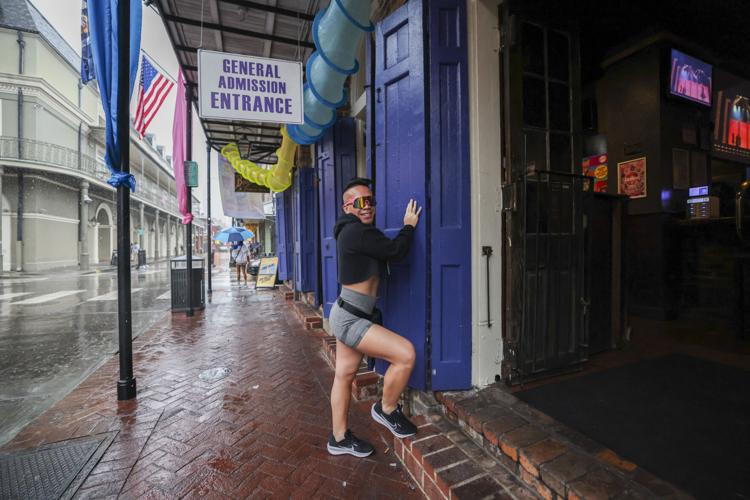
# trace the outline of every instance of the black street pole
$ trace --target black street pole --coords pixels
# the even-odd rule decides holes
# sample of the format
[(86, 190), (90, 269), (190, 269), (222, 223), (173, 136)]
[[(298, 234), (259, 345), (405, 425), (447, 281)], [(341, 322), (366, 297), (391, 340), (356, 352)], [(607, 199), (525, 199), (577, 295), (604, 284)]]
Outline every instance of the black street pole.
[(207, 174), (207, 205), (207, 234), (206, 238), (207, 242), (207, 271), (208, 275), (207, 284), (207, 291), (210, 295), (212, 292), (212, 255), (211, 212), (211, 148), (209, 143), (207, 141), (207, 168), (206, 166)]
[[(117, 389), (118, 400), (128, 400), (136, 397), (136, 381), (133, 375), (132, 350), (131, 279), (129, 262), (130, 248), (130, 186), (121, 184), (117, 188), (117, 224), (118, 311), (119, 357), (120, 368)], [(130, 125), (129, 108), (130, 32), (130, 0), (119, 0), (117, 13), (118, 21), (118, 78), (117, 123), (117, 135), (120, 148), (120, 168), (123, 173), (129, 173), (129, 129)]]
[[(185, 235), (187, 285), (187, 303), (186, 316), (190, 317), (194, 315), (193, 306), (193, 288), (192, 265), (192, 221), (187, 224)], [(186, 153), (185, 157), (186, 161), (192, 161), (192, 86), (187, 83), (186, 94), (187, 105), (186, 114)], [(187, 180), (189, 169), (185, 168), (184, 170), (187, 189), (187, 209), (188, 213), (192, 213), (192, 190), (189, 186)]]

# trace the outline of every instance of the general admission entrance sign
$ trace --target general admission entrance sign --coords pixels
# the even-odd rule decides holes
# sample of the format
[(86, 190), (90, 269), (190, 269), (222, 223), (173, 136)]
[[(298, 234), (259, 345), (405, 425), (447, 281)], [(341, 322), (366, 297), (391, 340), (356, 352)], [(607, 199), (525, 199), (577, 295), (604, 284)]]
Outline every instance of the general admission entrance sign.
[(198, 54), (199, 76), (199, 113), (202, 118), (228, 120), (299, 124), (304, 122), (303, 106), (302, 64), (297, 62), (210, 51), (200, 50)]

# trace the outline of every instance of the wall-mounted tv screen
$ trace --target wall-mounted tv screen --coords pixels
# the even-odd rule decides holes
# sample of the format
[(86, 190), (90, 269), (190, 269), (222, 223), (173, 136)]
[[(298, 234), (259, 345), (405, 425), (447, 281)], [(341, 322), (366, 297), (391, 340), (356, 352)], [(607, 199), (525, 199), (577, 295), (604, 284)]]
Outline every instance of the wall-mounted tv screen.
[(717, 92), (714, 119), (715, 124), (713, 145), (715, 152), (727, 155), (747, 161), (750, 157), (750, 82), (735, 85), (726, 89), (722, 89)]
[(711, 107), (712, 83), (712, 66), (706, 63), (672, 48), (671, 53), (671, 68), (670, 93), (674, 95)]

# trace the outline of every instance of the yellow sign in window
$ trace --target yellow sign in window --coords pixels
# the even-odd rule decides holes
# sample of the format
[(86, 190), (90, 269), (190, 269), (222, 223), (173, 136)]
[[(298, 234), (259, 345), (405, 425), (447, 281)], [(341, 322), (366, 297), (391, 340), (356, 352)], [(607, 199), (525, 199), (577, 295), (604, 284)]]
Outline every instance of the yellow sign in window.
[(278, 257), (268, 257), (261, 259), (256, 282), (256, 288), (271, 288), (275, 287), (278, 264)]

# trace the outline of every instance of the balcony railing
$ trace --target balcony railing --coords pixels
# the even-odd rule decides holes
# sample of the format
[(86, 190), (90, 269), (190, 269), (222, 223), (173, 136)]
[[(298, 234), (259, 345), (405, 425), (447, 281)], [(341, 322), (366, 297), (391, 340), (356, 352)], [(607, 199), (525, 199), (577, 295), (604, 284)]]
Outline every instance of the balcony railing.
[[(0, 136), (0, 159), (22, 160), (47, 164), (52, 166), (86, 174), (88, 176), (106, 182), (110, 176), (109, 171), (103, 163), (88, 155), (81, 154), (79, 163), (79, 153), (75, 150), (46, 142), (29, 139), (19, 139), (14, 137)], [(176, 213), (178, 209), (176, 197), (168, 194), (153, 182), (135, 173), (136, 181), (136, 197), (149, 201), (158, 207)]]

